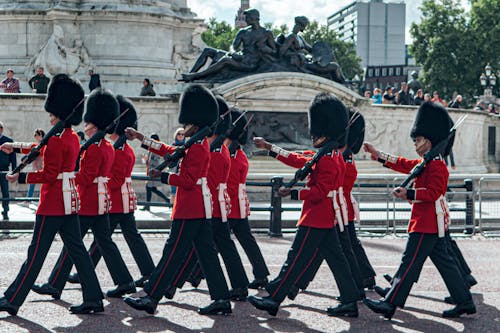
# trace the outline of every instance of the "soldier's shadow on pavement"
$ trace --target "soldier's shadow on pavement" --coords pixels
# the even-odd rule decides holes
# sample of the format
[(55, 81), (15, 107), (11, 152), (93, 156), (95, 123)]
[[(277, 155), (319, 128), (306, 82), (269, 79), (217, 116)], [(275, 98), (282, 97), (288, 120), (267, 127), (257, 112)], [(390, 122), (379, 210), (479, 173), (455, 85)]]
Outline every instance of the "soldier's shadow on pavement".
[[(44, 333), (46, 332), (49, 333), (53, 331), (49, 330), (42, 326), (29, 320), (23, 318), (19, 316), (9, 316), (4, 318), (0, 318), (0, 321), (8, 322), (19, 327), (20, 328), (28, 331), (29, 332), (37, 332)], [(2, 326), (0, 323), (0, 327)]]

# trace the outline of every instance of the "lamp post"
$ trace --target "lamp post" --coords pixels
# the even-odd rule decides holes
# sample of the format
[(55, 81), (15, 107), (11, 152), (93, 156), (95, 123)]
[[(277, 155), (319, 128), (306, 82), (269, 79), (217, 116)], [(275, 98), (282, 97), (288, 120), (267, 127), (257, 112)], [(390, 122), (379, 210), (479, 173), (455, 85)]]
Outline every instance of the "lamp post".
[(492, 68), (489, 63), (488, 63), (485, 68), (485, 72), (481, 74), (480, 78), (479, 78), (481, 86), (484, 88), (484, 93), (483, 100), (490, 102), (495, 102), (495, 97), (493, 93), (493, 90), (496, 84), (496, 75), (493, 73)]

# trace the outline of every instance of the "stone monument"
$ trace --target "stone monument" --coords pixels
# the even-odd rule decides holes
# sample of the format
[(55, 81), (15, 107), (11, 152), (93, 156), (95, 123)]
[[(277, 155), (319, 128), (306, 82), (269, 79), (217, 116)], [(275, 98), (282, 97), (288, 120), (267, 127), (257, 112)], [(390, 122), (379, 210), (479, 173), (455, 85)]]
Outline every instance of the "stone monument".
[(109, 0), (105, 1), (89, 0), (26, 0), (20, 1), (0, 0), (0, 72), (12, 67), (21, 82), (21, 92), (30, 92), (27, 82), (38, 66), (44, 66), (46, 74), (50, 76), (62, 72), (75, 76), (87, 87), (88, 80), (87, 69), (92, 68), (100, 75), (103, 85), (118, 93), (131, 96), (137, 96), (142, 86), (143, 79), (147, 77), (153, 82), (158, 93), (175, 93), (181, 89), (177, 81), (182, 71), (187, 71), (205, 46), (200, 37), (203, 21), (195, 16), (187, 6), (186, 0)]

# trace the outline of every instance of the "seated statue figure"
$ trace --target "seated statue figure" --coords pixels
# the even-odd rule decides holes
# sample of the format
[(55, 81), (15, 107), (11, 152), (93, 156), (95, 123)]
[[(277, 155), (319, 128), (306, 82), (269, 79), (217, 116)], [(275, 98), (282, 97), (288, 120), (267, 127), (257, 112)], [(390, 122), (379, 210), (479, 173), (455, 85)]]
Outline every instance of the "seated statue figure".
[[(240, 29), (236, 35), (229, 52), (212, 48), (205, 48), (193, 67), (189, 73), (181, 75), (184, 81), (191, 81), (215, 74), (226, 68), (241, 71), (252, 71), (256, 69), (262, 60), (266, 60), (273, 61), (276, 50), (273, 34), (270, 30), (260, 26), (260, 14), (258, 10), (254, 9), (249, 9), (244, 12), (245, 20), (249, 26), (244, 28)], [(210, 57), (213, 61), (205, 70), (198, 72), (205, 64)], [(238, 51), (241, 45), (241, 51)]]

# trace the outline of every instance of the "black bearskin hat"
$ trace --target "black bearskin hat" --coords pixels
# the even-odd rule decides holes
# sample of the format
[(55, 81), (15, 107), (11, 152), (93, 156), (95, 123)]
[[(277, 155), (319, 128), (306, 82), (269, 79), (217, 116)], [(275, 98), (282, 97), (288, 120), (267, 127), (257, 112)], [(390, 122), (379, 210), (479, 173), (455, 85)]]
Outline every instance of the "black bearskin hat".
[(112, 123), (114, 119), (118, 117), (120, 108), (117, 100), (110, 90), (100, 88), (95, 88), (89, 95), (86, 102), (86, 111), (84, 115), (84, 120), (85, 122), (94, 124), (99, 130), (103, 130)]
[(241, 116), (243, 114), (242, 113), (238, 108), (234, 107), (231, 111), (231, 117), (234, 122), (238, 118), (238, 120), (234, 126), (234, 127), (231, 132), (228, 136), (231, 140), (238, 140), (239, 144), (241, 145), (245, 145), (247, 141), (248, 133), (248, 128), (244, 128), (247, 124), (247, 119), (245, 115)]
[(185, 89), (180, 98), (180, 103), (179, 123), (184, 125), (191, 124), (201, 127), (210, 126), (217, 120), (218, 114), (218, 106), (217, 101), (213, 94), (208, 89), (201, 85), (197, 84), (192, 84)]
[(137, 123), (137, 114), (134, 106), (131, 101), (127, 98), (121, 95), (117, 95), (116, 98), (119, 104), (120, 115), (126, 111), (128, 112), (120, 118), (118, 123), (113, 132), (119, 135), (124, 134), (124, 130), (128, 127), (133, 127), (131, 128), (137, 129), (138, 124)]
[(232, 120), (230, 111), (228, 114), (227, 112), (229, 108), (226, 102), (222, 96), (218, 95), (217, 94), (216, 99), (218, 104), (219, 116), (221, 116), (227, 113), (224, 117), (224, 118), (219, 124), (215, 130), (214, 134), (220, 135), (224, 134), (229, 130)]
[(68, 126), (81, 124), (84, 107), (83, 98), (84, 100), (84, 91), (82, 85), (77, 81), (64, 74), (57, 74), (52, 79), (49, 85), (44, 107), (46, 111), (51, 113), (62, 120), (66, 119), (73, 111), (76, 107), (76, 111), (66, 125)]
[(347, 140), (348, 111), (345, 105), (336, 97), (328, 93), (320, 93), (313, 99), (309, 108), (309, 131), (311, 136), (316, 137), (326, 137), (337, 141), (340, 146), (344, 146)]
[(411, 138), (415, 140), (418, 136), (422, 136), (430, 140), (433, 146), (435, 146), (440, 142), (448, 137), (450, 129), (453, 127), (453, 122), (445, 108), (442, 106), (432, 102), (424, 102), (419, 108), (410, 134)]
[(362, 146), (364, 140), (365, 130), (365, 122), (364, 118), (361, 113), (354, 111), (356, 110), (349, 109), (349, 118), (354, 120), (349, 128), (348, 134), (348, 138), (347, 143), (349, 148), (353, 154), (357, 154)]

